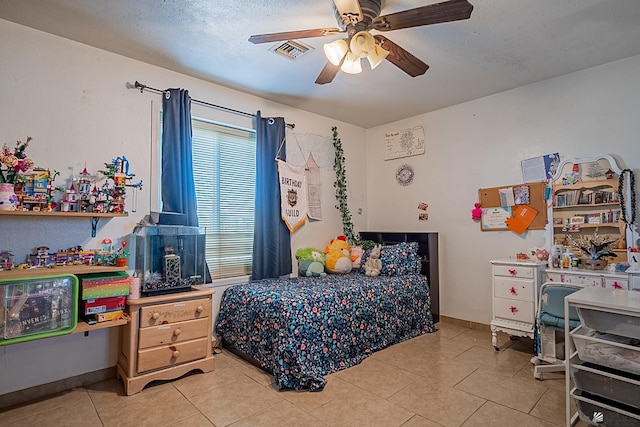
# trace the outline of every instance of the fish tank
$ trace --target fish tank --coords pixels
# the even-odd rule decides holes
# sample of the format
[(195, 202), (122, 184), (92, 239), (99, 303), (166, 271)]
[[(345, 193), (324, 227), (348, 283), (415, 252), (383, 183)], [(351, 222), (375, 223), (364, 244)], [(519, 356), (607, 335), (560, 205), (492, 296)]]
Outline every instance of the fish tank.
[(140, 278), (142, 294), (147, 296), (160, 294), (189, 291), (193, 285), (206, 283), (209, 276), (205, 259), (206, 236), (204, 227), (200, 227), (176, 225), (149, 225), (137, 227), (134, 231), (135, 241), (135, 276)]

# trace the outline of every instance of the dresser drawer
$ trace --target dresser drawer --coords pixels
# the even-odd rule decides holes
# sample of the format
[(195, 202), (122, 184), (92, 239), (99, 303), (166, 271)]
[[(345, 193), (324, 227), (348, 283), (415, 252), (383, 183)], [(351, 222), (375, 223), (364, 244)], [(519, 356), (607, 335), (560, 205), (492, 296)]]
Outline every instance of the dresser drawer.
[(141, 328), (183, 321), (210, 317), (211, 307), (211, 299), (197, 299), (143, 307), (140, 310), (140, 326)]
[(515, 300), (502, 298), (494, 298), (494, 317), (495, 317), (529, 323), (534, 323), (534, 308), (532, 302)]
[(207, 337), (209, 322), (208, 318), (193, 320), (167, 324), (144, 328), (140, 329), (139, 336), (139, 348), (142, 349), (149, 347), (177, 343), (203, 337)]
[(138, 350), (138, 358), (137, 371), (142, 372), (154, 369), (170, 367), (182, 363), (203, 358), (207, 356), (208, 342), (208, 337), (169, 345), (145, 349)]
[(531, 267), (518, 266), (498, 265), (494, 265), (494, 276), (504, 276), (530, 279), (534, 278), (535, 272), (535, 268)]
[(494, 279), (494, 297), (534, 302), (534, 286), (532, 280), (514, 279), (496, 276)]
[(623, 289), (627, 290), (629, 289), (629, 285), (628, 280), (622, 279), (605, 277), (604, 280), (605, 286), (606, 288), (615, 289)]

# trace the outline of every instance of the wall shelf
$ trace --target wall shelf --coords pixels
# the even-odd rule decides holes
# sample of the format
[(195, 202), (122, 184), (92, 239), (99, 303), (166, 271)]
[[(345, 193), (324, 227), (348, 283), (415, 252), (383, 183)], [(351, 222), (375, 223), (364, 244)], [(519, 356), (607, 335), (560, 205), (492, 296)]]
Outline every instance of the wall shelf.
[(58, 218), (62, 218), (87, 217), (91, 218), (92, 228), (91, 237), (95, 237), (98, 222), (100, 218), (127, 217), (129, 213), (105, 213), (83, 212), (58, 212), (36, 211), (0, 211), (0, 215), (19, 216), (42, 216)]
[(95, 273), (127, 271), (127, 267), (102, 266), (82, 265), (76, 266), (63, 266), (48, 268), (42, 267), (26, 269), (16, 269), (0, 271), (0, 279), (6, 280), (13, 279), (22, 279), (46, 276), (70, 274), (77, 275)]

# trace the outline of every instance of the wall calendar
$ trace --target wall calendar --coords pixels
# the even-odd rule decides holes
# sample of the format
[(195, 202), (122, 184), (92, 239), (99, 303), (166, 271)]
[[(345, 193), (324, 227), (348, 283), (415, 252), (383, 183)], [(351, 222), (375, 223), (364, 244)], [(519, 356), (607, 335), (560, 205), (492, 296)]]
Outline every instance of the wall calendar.
[(415, 127), (405, 129), (395, 132), (385, 133), (386, 145), (386, 151), (385, 160), (388, 160), (418, 155), (425, 153), (425, 137), (424, 128), (421, 126), (413, 126)]

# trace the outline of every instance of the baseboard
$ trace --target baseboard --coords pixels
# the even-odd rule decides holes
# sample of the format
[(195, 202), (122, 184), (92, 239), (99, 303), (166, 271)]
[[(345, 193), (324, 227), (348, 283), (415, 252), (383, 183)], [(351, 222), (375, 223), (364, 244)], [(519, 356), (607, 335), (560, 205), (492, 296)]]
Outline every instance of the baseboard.
[(116, 377), (116, 366), (103, 369), (49, 383), (36, 386), (21, 390), (0, 395), (0, 412), (15, 406), (23, 404), (27, 402), (37, 400), (78, 387), (82, 387)]
[(446, 316), (440, 315), (440, 322), (452, 324), (458, 326), (480, 331), (490, 331), (490, 325), (459, 319)]

